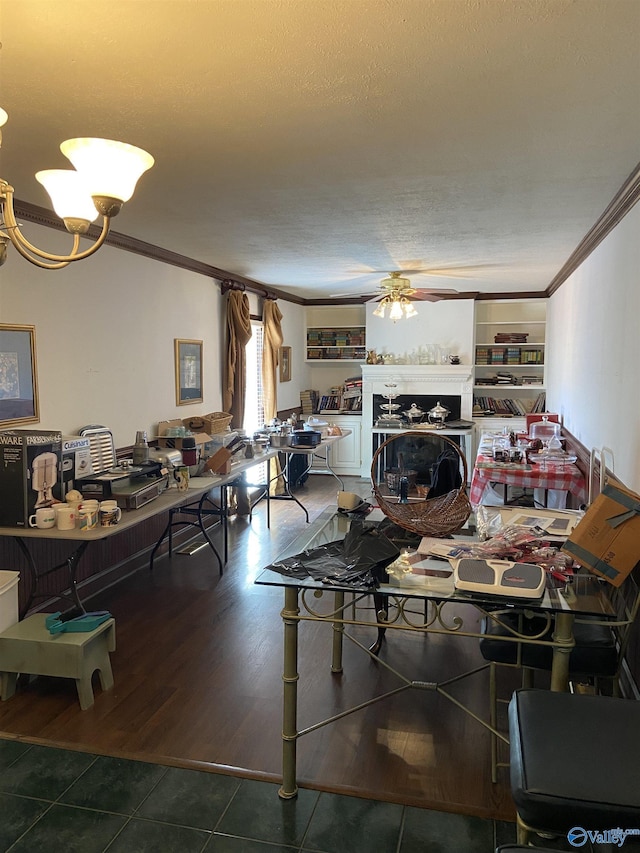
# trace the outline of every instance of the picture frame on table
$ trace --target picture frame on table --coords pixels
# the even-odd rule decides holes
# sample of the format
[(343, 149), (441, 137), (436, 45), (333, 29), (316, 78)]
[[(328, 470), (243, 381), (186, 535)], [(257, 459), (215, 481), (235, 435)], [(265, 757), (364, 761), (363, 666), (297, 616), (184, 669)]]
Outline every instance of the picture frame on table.
[(281, 346), (278, 351), (279, 373), (279, 378), (280, 382), (286, 382), (291, 380), (291, 346)]
[(35, 327), (30, 325), (18, 325), (0, 324), (0, 430), (38, 422), (40, 421), (39, 410), (37, 374)]
[(176, 392), (176, 402), (177, 406), (203, 402), (202, 362), (203, 344), (202, 340), (174, 339), (175, 376)]

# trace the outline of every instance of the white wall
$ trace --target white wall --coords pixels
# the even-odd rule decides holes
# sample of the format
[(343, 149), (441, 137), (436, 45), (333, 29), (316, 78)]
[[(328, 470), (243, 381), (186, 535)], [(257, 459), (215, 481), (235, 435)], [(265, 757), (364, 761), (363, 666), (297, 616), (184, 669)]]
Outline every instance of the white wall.
[(279, 300), (278, 305), (282, 313), (283, 346), (291, 346), (291, 381), (278, 384), (278, 409), (282, 410), (300, 406), (300, 390), (309, 388), (308, 370), (305, 362), (306, 350), (306, 339), (305, 310), (303, 306)]
[(367, 303), (366, 326), (367, 349), (375, 349), (378, 354), (391, 353), (397, 356), (401, 356), (428, 344), (436, 344), (460, 356), (461, 364), (470, 365), (472, 361), (472, 348), (474, 337), (474, 302), (470, 299), (434, 302), (413, 302), (419, 316), (393, 322), (387, 318), (380, 318), (372, 315), (377, 303)]
[[(100, 423), (113, 431), (116, 447), (132, 444), (137, 430), (145, 429), (152, 437), (160, 420), (201, 414), (222, 409), (222, 358), (225, 336), (224, 300), (217, 282), (204, 276), (107, 246), (93, 257), (56, 271), (42, 271), (23, 260), (11, 246), (6, 264), (0, 269), (0, 323), (35, 325), (36, 333), (40, 420), (33, 428), (58, 429), (69, 435), (88, 423)], [(292, 381), (278, 385), (278, 408), (299, 406), (299, 387), (306, 387), (304, 308), (279, 300), (285, 344), (292, 347)], [(203, 403), (176, 406), (175, 393), (174, 338), (203, 340)], [(28, 238), (37, 245), (65, 253), (70, 240), (47, 228), (27, 225)], [(251, 313), (261, 315), (261, 300), (250, 294)]]
[(547, 408), (561, 413), (566, 428), (587, 448), (607, 446), (614, 450), (615, 474), (630, 488), (640, 492), (640, 205), (637, 205), (551, 298), (549, 303), (547, 332), (548, 350), (547, 386)]

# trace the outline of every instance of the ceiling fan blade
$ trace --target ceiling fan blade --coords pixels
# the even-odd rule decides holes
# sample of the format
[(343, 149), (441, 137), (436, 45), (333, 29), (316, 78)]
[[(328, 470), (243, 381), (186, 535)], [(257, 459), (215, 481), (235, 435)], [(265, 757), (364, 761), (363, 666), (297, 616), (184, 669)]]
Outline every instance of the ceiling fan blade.
[(408, 297), (411, 301), (419, 301), (436, 302), (442, 300), (447, 294), (456, 293), (455, 291), (444, 291), (442, 296), (440, 293), (431, 291), (417, 290), (412, 296)]

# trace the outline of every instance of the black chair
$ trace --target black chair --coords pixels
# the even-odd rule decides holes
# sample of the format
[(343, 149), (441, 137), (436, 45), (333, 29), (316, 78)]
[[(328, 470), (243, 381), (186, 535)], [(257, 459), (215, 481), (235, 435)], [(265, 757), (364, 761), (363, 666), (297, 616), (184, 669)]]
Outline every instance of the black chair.
[(532, 832), (566, 837), (570, 830), (580, 833), (592, 830), (603, 831), (616, 828), (638, 832), (640, 821), (640, 702), (607, 696), (574, 694), (532, 689), (515, 690), (509, 705), (510, 767), (511, 792), (517, 809), (517, 842), (526, 845)]
[[(600, 620), (589, 617), (576, 617), (573, 628), (575, 644), (569, 658), (569, 673), (571, 681), (590, 682), (596, 693), (604, 691), (619, 695), (619, 679), (632, 628), (640, 606), (640, 588), (635, 577), (631, 575), (619, 589), (604, 583), (615, 620)], [(481, 654), (490, 664), (490, 723), (494, 730), (498, 728), (498, 706), (508, 701), (499, 699), (497, 687), (497, 666), (517, 667), (522, 669), (522, 686), (533, 686), (534, 671), (551, 671), (553, 652), (552, 639), (554, 624), (551, 618), (539, 612), (513, 609), (495, 611), (483, 619), (481, 631), (484, 635), (480, 642)], [(492, 733), (491, 752), (493, 782), (497, 780), (497, 768), (509, 764), (498, 760), (498, 737)], [(514, 637), (538, 640), (549, 645), (539, 645), (529, 642), (514, 642)]]

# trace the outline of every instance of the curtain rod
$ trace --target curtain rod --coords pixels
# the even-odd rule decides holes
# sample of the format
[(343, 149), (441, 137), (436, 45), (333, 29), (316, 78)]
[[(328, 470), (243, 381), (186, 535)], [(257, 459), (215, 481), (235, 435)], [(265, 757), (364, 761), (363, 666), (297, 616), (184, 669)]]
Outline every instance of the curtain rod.
[(221, 281), (221, 293), (223, 295), (230, 291), (251, 292), (268, 300), (277, 300), (278, 296), (275, 292), (255, 285), (251, 285), (231, 279), (225, 279)]

